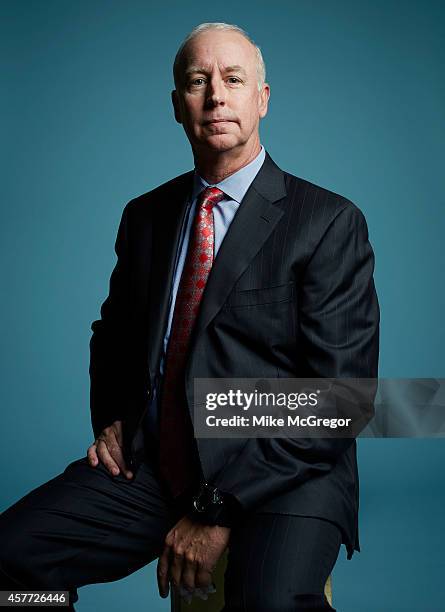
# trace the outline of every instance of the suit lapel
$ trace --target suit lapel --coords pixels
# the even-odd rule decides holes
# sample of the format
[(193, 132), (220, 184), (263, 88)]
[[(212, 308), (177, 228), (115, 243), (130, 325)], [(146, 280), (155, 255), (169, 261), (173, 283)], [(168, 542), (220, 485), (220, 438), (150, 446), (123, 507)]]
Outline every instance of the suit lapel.
[(200, 336), (224, 304), (233, 286), (270, 235), (283, 214), (282, 210), (272, 203), (285, 197), (286, 193), (283, 173), (266, 152), (266, 157), (264, 163), (245, 195), (225, 236), (214, 262), (203, 296), (198, 317), (197, 316), (190, 341), (189, 355), (193, 354), (194, 348)]
[[(266, 157), (264, 163), (245, 195), (225, 236), (211, 270), (190, 341), (189, 355), (193, 355), (193, 349), (200, 336), (223, 305), (233, 286), (272, 232), (284, 212), (273, 203), (285, 197), (286, 193), (283, 173), (266, 152)], [(155, 205), (153, 213), (153, 239), (151, 270), (149, 285), (148, 342), (149, 356), (149, 369), (152, 380), (155, 375), (162, 346), (168, 315), (169, 297), (174, 278), (174, 270), (177, 250), (186, 209), (186, 202), (192, 188), (193, 170), (178, 178), (164, 202)]]
[(151, 270), (149, 288), (149, 329), (148, 333), (149, 365), (150, 374), (152, 379), (156, 372), (158, 358), (162, 349), (162, 344), (167, 320), (170, 291), (173, 283), (176, 254), (182, 226), (186, 210), (186, 202), (192, 186), (193, 170), (181, 176), (163, 202), (159, 202), (154, 208), (153, 219), (153, 238)]

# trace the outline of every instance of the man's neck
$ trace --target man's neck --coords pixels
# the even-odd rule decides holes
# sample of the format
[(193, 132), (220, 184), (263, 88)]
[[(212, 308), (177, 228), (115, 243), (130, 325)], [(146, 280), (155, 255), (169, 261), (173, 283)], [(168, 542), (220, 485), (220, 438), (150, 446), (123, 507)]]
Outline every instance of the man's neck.
[(259, 142), (249, 151), (244, 151), (236, 157), (232, 151), (217, 152), (212, 156), (207, 153), (205, 156), (199, 156), (195, 154), (195, 168), (200, 177), (201, 177), (210, 184), (216, 184), (220, 182), (224, 179), (233, 174), (248, 164), (257, 157), (261, 150), (261, 146)]

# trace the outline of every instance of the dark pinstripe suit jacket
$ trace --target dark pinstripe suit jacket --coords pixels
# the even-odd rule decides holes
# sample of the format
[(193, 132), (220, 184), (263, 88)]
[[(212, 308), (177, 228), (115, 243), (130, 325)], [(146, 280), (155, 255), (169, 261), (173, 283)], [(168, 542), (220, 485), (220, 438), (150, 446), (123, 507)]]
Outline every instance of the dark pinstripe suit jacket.
[[(186, 393), (192, 418), (194, 377), (352, 377), (377, 377), (379, 312), (373, 279), (374, 260), (363, 215), (355, 205), (343, 197), (280, 170), (267, 153), (265, 162), (248, 190), (230, 226), (213, 265), (193, 332), (185, 378)], [(185, 208), (184, 203), (192, 184), (192, 170), (129, 202), (123, 212), (115, 247), (118, 259), (111, 276), (109, 295), (101, 307), (101, 319), (92, 323), (90, 374), (92, 423), (95, 435), (118, 418), (124, 421), (125, 456), (135, 470), (144, 455), (141, 425), (159, 366), (178, 241)], [(234, 495), (246, 510), (316, 516), (339, 524), (350, 557), (358, 545), (358, 478), (355, 441), (351, 439), (256, 439), (197, 440), (205, 480)]]

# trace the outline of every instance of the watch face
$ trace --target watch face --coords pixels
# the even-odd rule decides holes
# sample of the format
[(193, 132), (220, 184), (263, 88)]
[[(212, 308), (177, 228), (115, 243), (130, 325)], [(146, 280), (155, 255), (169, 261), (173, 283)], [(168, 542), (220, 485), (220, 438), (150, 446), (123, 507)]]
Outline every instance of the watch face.
[(195, 508), (198, 512), (204, 512), (209, 508), (223, 504), (223, 499), (217, 488), (206, 485), (202, 485), (200, 493), (193, 500), (193, 504)]
[(199, 498), (198, 498), (194, 500), (193, 504), (195, 509), (199, 512), (205, 512), (208, 506), (208, 504), (206, 504)]

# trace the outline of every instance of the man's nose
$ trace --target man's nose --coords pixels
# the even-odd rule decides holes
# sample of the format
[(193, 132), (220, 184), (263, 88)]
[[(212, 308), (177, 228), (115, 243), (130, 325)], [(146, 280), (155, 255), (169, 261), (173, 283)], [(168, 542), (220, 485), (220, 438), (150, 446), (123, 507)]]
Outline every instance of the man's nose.
[(224, 104), (226, 99), (226, 91), (224, 86), (224, 82), (220, 79), (213, 79), (209, 81), (207, 92), (207, 103), (212, 106), (216, 106), (220, 104)]

